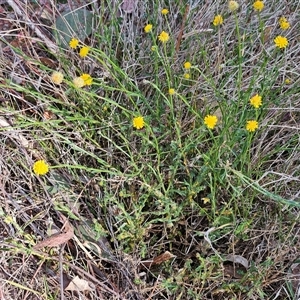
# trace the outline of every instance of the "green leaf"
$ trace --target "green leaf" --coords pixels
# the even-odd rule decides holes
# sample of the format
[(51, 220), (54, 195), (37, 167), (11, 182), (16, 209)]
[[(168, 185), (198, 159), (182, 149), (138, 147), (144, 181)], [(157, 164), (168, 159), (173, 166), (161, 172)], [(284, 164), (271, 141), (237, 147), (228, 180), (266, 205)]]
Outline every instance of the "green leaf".
[(94, 14), (86, 9), (79, 9), (74, 11), (64, 13), (56, 19), (55, 25), (56, 29), (55, 33), (57, 42), (58, 45), (64, 48), (68, 48), (68, 44), (73, 37), (81, 41), (82, 41), (92, 33), (93, 24), (94, 18)]

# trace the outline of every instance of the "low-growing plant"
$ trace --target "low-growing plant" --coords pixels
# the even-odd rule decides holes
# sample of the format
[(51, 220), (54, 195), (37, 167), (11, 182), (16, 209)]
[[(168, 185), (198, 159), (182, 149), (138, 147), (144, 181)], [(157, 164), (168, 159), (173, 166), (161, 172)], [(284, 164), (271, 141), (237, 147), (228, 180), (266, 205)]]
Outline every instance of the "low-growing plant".
[[(149, 2), (124, 1), (120, 3), (90, 3), (69, 15), (64, 13), (57, 17), (53, 33), (57, 42), (55, 54), (29, 36), (26, 42), (33, 50), (24, 49), (20, 44), (1, 38), (4, 44), (22, 64), (17, 70), (11, 61), (3, 70), (3, 79), (0, 84), (4, 117), (0, 118), (3, 155), (1, 164), (6, 175), (3, 185), (5, 211), (2, 215), (4, 227), (18, 242), (5, 237), (5, 255), (19, 262), (21, 255), (30, 261), (40, 259), (42, 267), (32, 274), (60, 274), (61, 283), (67, 271), (70, 279), (78, 274), (102, 289), (84, 288), (76, 293), (90, 292), (91, 299), (227, 299), (272, 299), (276, 293), (284, 296), (285, 275), (293, 259), (278, 268), (278, 256), (289, 253), (279, 249), (297, 245), (295, 236), (299, 205), (298, 179), (299, 125), (299, 79), (297, 75), (298, 32), (294, 23), (299, 8), (293, 4), (232, 1), (216, 4), (169, 2), (157, 1)], [(40, 241), (52, 237), (47, 246), (53, 247), (52, 223), (62, 240), (61, 252), (36, 251)], [(53, 285), (42, 276), (43, 280), (30, 289), (22, 288), (19, 294), (24, 298), (23, 290), (33, 294), (43, 285), (47, 295), (43, 299), (59, 297)], [(87, 12), (88, 23), (82, 33), (75, 18), (80, 18)], [(73, 293), (61, 284), (60, 296), (73, 297)], [(67, 226), (75, 238), (63, 239)], [(14, 279), (14, 288), (21, 288), (17, 278), (10, 276), (10, 284)], [(278, 286), (274, 287), (274, 272)], [(239, 260), (228, 260), (229, 255)], [(242, 259), (243, 268), (237, 266)]]

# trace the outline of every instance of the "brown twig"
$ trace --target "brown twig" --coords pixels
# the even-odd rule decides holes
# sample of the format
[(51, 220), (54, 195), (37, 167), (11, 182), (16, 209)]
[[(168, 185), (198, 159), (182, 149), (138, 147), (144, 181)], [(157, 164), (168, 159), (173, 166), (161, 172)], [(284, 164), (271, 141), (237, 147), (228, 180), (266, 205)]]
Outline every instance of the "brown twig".
[(183, 34), (185, 23), (189, 10), (189, 5), (186, 6), (186, 7), (184, 16), (182, 22), (181, 28), (177, 39), (176, 48), (176, 54), (178, 54), (178, 53), (180, 46)]

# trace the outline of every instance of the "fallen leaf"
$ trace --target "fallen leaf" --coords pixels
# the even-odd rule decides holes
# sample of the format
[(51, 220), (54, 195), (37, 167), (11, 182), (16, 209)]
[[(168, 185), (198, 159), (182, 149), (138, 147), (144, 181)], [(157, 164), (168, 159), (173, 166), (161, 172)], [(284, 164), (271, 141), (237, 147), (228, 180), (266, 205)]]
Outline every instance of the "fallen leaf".
[(46, 120), (50, 120), (55, 118), (54, 112), (53, 114), (51, 111), (45, 110), (43, 114), (43, 118)]
[(149, 267), (162, 264), (164, 262), (170, 259), (175, 257), (176, 256), (172, 254), (168, 251), (167, 251), (162, 254), (158, 256), (153, 259), (145, 261), (143, 261), (140, 263), (146, 267)]
[(229, 254), (226, 258), (225, 260), (228, 261), (235, 263), (237, 263), (242, 265), (246, 268), (244, 269), (248, 269), (249, 265), (248, 260), (242, 256), (239, 255)]
[(69, 284), (66, 288), (65, 290), (74, 291), (92, 291), (91, 287), (89, 286), (89, 282), (83, 279), (80, 279), (77, 275)]
[(226, 258), (223, 264), (224, 272), (224, 276), (227, 277), (239, 279), (243, 278), (243, 277), (247, 270), (249, 266), (248, 260), (243, 257), (239, 255), (229, 254)]
[(64, 221), (63, 231), (62, 233), (54, 234), (39, 243), (36, 244), (33, 248), (36, 250), (38, 250), (45, 247), (55, 247), (61, 245), (71, 239), (74, 235), (74, 230), (72, 226), (66, 217), (61, 214), (60, 213), (60, 217), (62, 221), (63, 223)]
[(41, 62), (46, 66), (51, 67), (49, 68), (56, 69), (57, 67), (57, 62), (46, 57), (39, 57), (40, 62)]

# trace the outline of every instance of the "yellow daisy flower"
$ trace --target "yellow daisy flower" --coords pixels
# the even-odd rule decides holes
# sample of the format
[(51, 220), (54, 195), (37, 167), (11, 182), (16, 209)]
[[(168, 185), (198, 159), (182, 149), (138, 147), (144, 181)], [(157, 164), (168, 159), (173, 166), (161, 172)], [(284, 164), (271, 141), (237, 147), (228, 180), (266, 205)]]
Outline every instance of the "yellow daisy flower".
[(287, 19), (283, 16), (279, 18), (279, 23), (283, 22), (287, 22)]
[(217, 15), (214, 17), (213, 24), (215, 26), (217, 26), (223, 24), (223, 17), (221, 15)]
[(158, 37), (159, 41), (161, 41), (163, 43), (167, 42), (169, 39), (170, 38), (168, 33), (164, 31), (162, 31)]
[(168, 92), (170, 96), (171, 95), (174, 95), (176, 92), (174, 88), (170, 88)]
[(276, 46), (277, 47), (281, 49), (283, 49), (287, 47), (288, 45), (288, 39), (285, 37), (278, 35), (280, 36), (277, 36), (274, 40), (274, 42)]
[(70, 48), (75, 49), (76, 49), (79, 43), (79, 40), (78, 39), (72, 38), (69, 43)]
[(284, 18), (283, 16), (279, 18), (279, 23), (280, 27), (282, 30), (286, 30), (290, 28), (290, 24), (285, 17)]
[(285, 84), (288, 84), (286, 85), (291, 84), (292, 80), (291, 82), (291, 79), (287, 78), (285, 80)]
[(186, 73), (182, 76), (186, 79), (190, 79), (190, 74), (188, 73)]
[(209, 115), (205, 116), (204, 120), (204, 124), (208, 127), (206, 128), (213, 129), (214, 129), (216, 125), (218, 120), (217, 116), (213, 115)]
[(169, 10), (165, 8), (161, 10), (161, 12), (163, 15), (167, 15), (169, 12)]
[(144, 27), (144, 31), (147, 33), (149, 33), (152, 29), (153, 25), (152, 24), (148, 24)]
[(184, 69), (186, 69), (186, 70), (190, 69), (192, 65), (190, 65), (192, 64), (188, 61), (184, 63)]
[(82, 78), (84, 81), (84, 85), (88, 85), (88, 86), (92, 84), (93, 80), (93, 79), (89, 74), (85, 74), (85, 73), (81, 75), (80, 78)]
[(261, 12), (264, 7), (264, 5), (263, 1), (258, 0), (254, 2), (253, 5), (254, 10), (259, 11), (257, 12)]
[(250, 99), (250, 103), (253, 107), (257, 109), (258, 108), (262, 105), (262, 97), (259, 95), (257, 94)]
[(136, 116), (133, 120), (133, 127), (139, 130), (140, 129), (142, 129), (145, 125), (144, 118), (141, 116), (137, 117)]
[(55, 71), (54, 71), (51, 76), (51, 78), (52, 82), (58, 85), (62, 83), (64, 76), (61, 72)]
[(280, 27), (282, 30), (286, 30), (290, 28), (290, 23), (286, 21), (287, 22), (282, 22), (280, 23)]
[(249, 120), (248, 122), (247, 120), (246, 126), (246, 130), (250, 132), (254, 132), (257, 128), (258, 130), (258, 122), (255, 120)]
[(43, 160), (39, 160), (35, 162), (33, 166), (33, 171), (36, 175), (40, 176), (38, 175), (44, 175), (48, 173), (49, 169), (49, 167), (47, 163)]
[(87, 56), (90, 49), (89, 47), (85, 46), (84, 46), (80, 49), (79, 56), (83, 58)]

